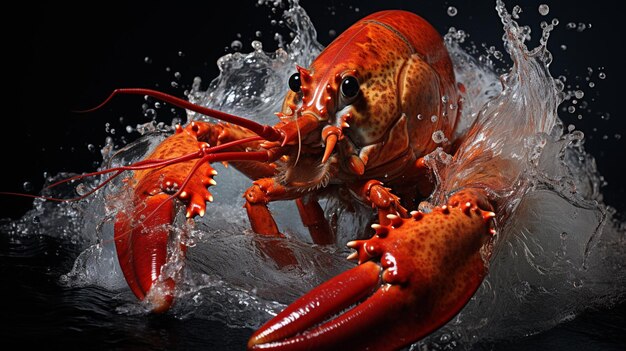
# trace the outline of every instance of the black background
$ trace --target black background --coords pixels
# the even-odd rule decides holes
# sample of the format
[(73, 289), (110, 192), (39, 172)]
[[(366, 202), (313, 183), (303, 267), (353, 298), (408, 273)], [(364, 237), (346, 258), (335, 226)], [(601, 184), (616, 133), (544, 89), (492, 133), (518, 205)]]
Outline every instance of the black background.
[[(17, 26), (3, 21), (4, 55), (10, 63), (4, 65), (3, 86), (9, 92), (4, 94), (1, 146), (3, 170), (0, 191), (25, 192), (23, 184), (29, 182), (28, 192), (37, 193), (43, 184), (44, 174), (54, 175), (61, 171), (82, 173), (94, 170), (101, 158), (99, 151), (107, 135), (105, 123), (116, 129), (116, 141), (123, 135), (129, 142), (139, 135), (126, 133), (125, 126), (150, 121), (141, 111), (142, 97), (119, 97), (99, 111), (87, 114), (75, 114), (72, 110), (92, 107), (100, 102), (114, 89), (120, 87), (143, 87), (156, 88), (182, 97), (196, 75), (206, 84), (218, 74), (216, 59), (231, 51), (230, 43), (241, 36), (244, 52), (251, 52), (250, 41), (259, 38), (268, 52), (275, 49), (274, 33), (281, 28), (270, 25), (271, 12), (268, 6), (258, 6), (255, 0), (221, 2), (225, 9), (219, 10), (214, 2), (121, 1), (85, 2), (78, 6), (57, 2), (40, 5), (29, 3), (16, 4), (18, 10), (4, 13), (17, 19)], [(603, 188), (606, 202), (624, 213), (623, 188), (620, 162), (623, 158), (624, 140), (615, 138), (614, 134), (626, 135), (620, 108), (624, 101), (621, 90), (624, 41), (620, 15), (609, 0), (601, 0), (575, 5), (568, 1), (550, 1), (550, 14), (543, 18), (536, 9), (542, 1), (522, 1), (522, 22), (531, 25), (535, 44), (540, 30), (538, 21), (556, 17), (561, 21), (550, 40), (550, 50), (555, 54), (551, 70), (554, 76), (565, 74), (569, 83), (582, 84), (592, 112), (584, 113), (581, 121), (566, 113), (560, 113), (567, 123), (572, 122), (587, 135), (586, 147), (594, 156), (607, 185)], [(486, 43), (501, 49), (502, 26), (490, 1), (335, 1), (301, 0), (317, 29), (320, 43), (327, 45), (332, 38), (330, 31), (340, 32), (359, 18), (376, 10), (398, 8), (414, 11), (429, 20), (443, 34), (451, 25), (465, 30), (476, 44)], [(2, 217), (18, 218), (30, 207), (32, 200), (1, 195)], [(592, 28), (579, 32), (565, 28), (568, 22), (591, 24)], [(167, 109), (158, 111), (157, 120), (169, 124), (174, 115)], [(593, 89), (586, 87), (587, 66), (595, 69), (591, 79), (597, 84)], [(449, 17), (445, 11), (452, 4), (459, 10), (457, 16)], [(169, 82), (175, 81), (174, 72), (180, 72), (179, 87), (174, 89)], [(601, 66), (607, 77), (602, 81), (596, 76)], [(94, 153), (87, 149), (88, 143), (96, 146)], [(262, 37), (256, 38), (256, 30), (262, 31)], [(509, 10), (515, 4), (507, 2)], [(564, 43), (568, 50), (559, 48)]]

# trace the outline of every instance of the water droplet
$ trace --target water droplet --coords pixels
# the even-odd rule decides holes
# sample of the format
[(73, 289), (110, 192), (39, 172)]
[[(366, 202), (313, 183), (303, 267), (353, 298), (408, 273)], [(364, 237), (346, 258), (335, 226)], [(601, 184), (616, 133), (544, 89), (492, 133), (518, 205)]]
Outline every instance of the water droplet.
[(577, 109), (573, 106), (569, 106), (567, 110), (568, 110), (569, 113), (574, 113), (576, 110)]
[(419, 120), (422, 120), (423, 118), (424, 117), (420, 114), (419, 114), (415, 117)]
[(569, 22), (566, 26), (567, 29), (575, 29), (577, 27), (575, 23), (571, 22)]
[(431, 122), (435, 123), (436, 121), (437, 123), (438, 117), (436, 115), (432, 115), (434, 116), (431, 116)]
[(259, 38), (263, 36), (263, 32), (262, 34), (260, 30), (258, 30), (253, 34), (258, 38)]
[(540, 4), (538, 8), (539, 13), (543, 16), (546, 16), (549, 12), (549, 6), (546, 4)]
[(36, 224), (40, 223), (40, 218), (38, 216), (34, 216), (32, 219), (32, 223)]
[(238, 40), (233, 40), (235, 41), (231, 42), (231, 49), (236, 51), (241, 50), (243, 46), (242, 42)]
[(582, 32), (587, 28), (586, 24), (582, 23), (579, 23), (577, 27), (577, 30), (578, 32)]
[(173, 88), (177, 88), (178, 87), (178, 83), (174, 81), (173, 82), (172, 80), (171, 85)]
[(260, 41), (256, 41), (256, 40), (251, 43), (252, 48), (256, 51), (261, 51), (262, 49), (262, 43)]
[(156, 111), (153, 109), (146, 109), (144, 113), (144, 116), (154, 119), (156, 116)]
[(88, 143), (87, 148), (90, 152), (94, 152), (96, 148), (95, 145), (91, 144), (89, 144)]
[(444, 132), (440, 130), (436, 130), (438, 131), (433, 132), (432, 137), (433, 141), (438, 144), (443, 142), (447, 141), (447, 138), (445, 136)]
[(175, 71), (174, 76), (176, 79), (180, 79), (181, 78), (181, 74), (180, 72), (176, 72)]
[(81, 183), (82, 184), (78, 184), (75, 189), (76, 193), (80, 196), (83, 196), (87, 194), (90, 190), (86, 185)]
[(593, 82), (589, 82), (589, 87), (591, 88), (595, 87), (595, 83)]
[(584, 96), (584, 92), (580, 90), (576, 90), (578, 91), (574, 91), (576, 92), (574, 93), (577, 99), (582, 99)]
[(573, 282), (573, 286), (576, 288), (580, 288), (584, 285), (583, 284), (582, 280), (578, 279), (574, 281)]
[(512, 10), (512, 17), (515, 19), (519, 19), (519, 15), (522, 11), (522, 9), (519, 5), (515, 5)]
[(184, 55), (185, 54), (181, 51), (178, 51), (178, 55), (179, 57), (183, 57)]
[(23, 189), (27, 192), (29, 192), (33, 190), (33, 186), (31, 182), (27, 181), (23, 183)]
[(573, 132), (571, 131), (575, 130), (575, 126), (573, 124), (569, 124), (567, 128), (568, 132)]
[(565, 51), (566, 49), (567, 51), (567, 46), (563, 44), (563, 45), (560, 46), (561, 49)]
[(440, 336), (440, 340), (438, 340), (442, 343), (448, 343), (451, 339), (451, 338), (450, 334), (446, 333), (444, 333)]
[(133, 132), (133, 128), (129, 125), (127, 126), (126, 127), (126, 131), (127, 133), (131, 133)]
[(567, 232), (564, 232), (560, 233), (560, 237), (563, 241), (564, 240), (567, 238), (568, 234)]
[(620, 140), (621, 138), (621, 134), (616, 133), (614, 136), (614, 137), (616, 140)]
[(600, 72), (598, 75), (598, 76), (600, 79), (604, 79), (606, 78), (606, 74), (604, 72)]
[(453, 17), (457, 15), (458, 11), (456, 7), (450, 6), (447, 10), (447, 14), (451, 17)]
[(330, 29), (328, 34), (329, 34), (330, 37), (335, 37), (337, 34), (336, 30), (332, 29)]
[(150, 57), (146, 56), (144, 59), (144, 62), (148, 64), (152, 63), (152, 59)]

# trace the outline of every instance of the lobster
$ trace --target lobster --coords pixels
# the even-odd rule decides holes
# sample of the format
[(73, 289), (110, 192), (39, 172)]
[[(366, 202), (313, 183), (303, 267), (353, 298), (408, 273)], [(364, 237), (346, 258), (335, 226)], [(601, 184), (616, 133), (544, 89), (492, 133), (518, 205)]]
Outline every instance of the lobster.
[[(186, 206), (186, 217), (204, 216), (213, 197), (208, 189), (216, 184), (213, 162), (227, 162), (252, 180), (252, 185), (244, 192), (245, 206), (252, 230), (260, 236), (283, 237), (267, 205), (272, 201), (295, 200), (302, 222), (317, 245), (335, 243), (333, 230), (318, 200), (336, 193), (331, 189), (342, 189), (351, 199), (372, 207), (377, 218), (371, 238), (347, 243), (355, 251), (348, 257), (358, 264), (310, 291), (261, 327), (249, 338), (248, 349), (288, 350), (333, 348), (383, 350), (400, 348), (421, 339), (451, 320), (473, 296), (485, 277), (494, 233), (495, 202), (483, 186), (462, 186), (435, 207), (412, 211), (434, 188), (435, 178), (424, 157), (438, 148), (453, 155), (464, 138), (458, 130), (464, 87), (456, 81), (452, 63), (440, 34), (421, 16), (401, 10), (386, 10), (369, 15), (349, 27), (321, 52), (308, 68), (296, 66), (276, 124), (271, 126), (194, 104), (186, 100), (149, 89), (117, 89), (103, 104), (117, 94), (147, 95), (219, 120), (216, 124), (197, 120), (176, 128), (176, 133), (166, 139), (144, 160), (116, 171), (134, 170), (127, 183), (132, 189), (132, 211), (120, 211), (115, 219), (114, 238), (120, 265), (129, 287), (140, 300), (148, 301), (154, 313), (167, 311), (174, 302), (175, 280), (159, 278), (168, 256), (168, 242), (178, 206)], [(277, 262), (290, 264), (289, 254), (267, 248)], [(481, 184), (471, 179), (485, 176), (468, 174), (465, 184)]]

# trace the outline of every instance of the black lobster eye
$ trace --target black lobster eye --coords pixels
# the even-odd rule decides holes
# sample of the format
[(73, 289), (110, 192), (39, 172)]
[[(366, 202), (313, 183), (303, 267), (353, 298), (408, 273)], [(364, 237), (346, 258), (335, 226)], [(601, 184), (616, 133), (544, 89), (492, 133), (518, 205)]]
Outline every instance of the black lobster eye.
[(360, 90), (359, 83), (357, 79), (353, 76), (346, 76), (343, 80), (341, 84), (341, 92), (344, 97), (349, 99), (353, 98), (357, 96)]
[(301, 86), (300, 73), (294, 73), (289, 79), (288, 83), (291, 90), (297, 93), (299, 93), (301, 90)]

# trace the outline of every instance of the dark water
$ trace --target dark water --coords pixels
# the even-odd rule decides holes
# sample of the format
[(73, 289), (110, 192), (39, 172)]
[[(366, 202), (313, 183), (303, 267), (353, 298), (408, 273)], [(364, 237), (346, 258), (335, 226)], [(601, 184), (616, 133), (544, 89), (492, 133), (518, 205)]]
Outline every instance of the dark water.
[[(254, 2), (242, 2), (237, 10), (229, 13), (230, 25), (222, 28), (216, 23), (221, 14), (206, 4), (189, 6), (185, 9), (166, 2), (128, 4), (114, 1), (101, 4), (96, 17), (93, 10), (80, 9), (76, 18), (67, 15), (49, 16), (46, 7), (24, 9), (29, 29), (16, 37), (15, 53), (20, 61), (19, 96), (15, 98), (21, 108), (13, 112), (7, 130), (23, 134), (17, 151), (15, 145), (3, 140), (3, 155), (10, 166), (30, 155), (26, 166), (3, 175), (4, 191), (25, 191), (21, 184), (28, 181), (35, 192), (41, 187), (44, 171), (55, 174), (62, 170), (81, 172), (91, 169), (100, 158), (85, 146), (93, 142), (99, 150), (105, 135), (104, 121), (120, 126), (147, 121), (130, 115), (140, 115), (137, 102), (120, 102), (100, 114), (80, 118), (67, 112), (77, 106), (92, 105), (114, 87), (159, 84), (165, 90), (181, 95), (182, 89), (169, 86), (172, 73), (166, 67), (180, 71), (188, 83), (194, 75), (202, 75), (209, 79), (216, 75), (214, 61), (240, 32), (247, 41), (255, 37), (255, 31), (266, 18), (255, 13)], [(116, 308), (124, 304), (130, 293), (124, 289), (115, 291), (94, 287), (69, 288), (59, 283), (60, 276), (70, 271), (80, 249), (69, 242), (48, 236), (10, 236), (3, 232), (0, 236), (0, 269), (2, 273), (4, 302), (2, 340), (8, 345), (101, 349), (163, 350), (182, 349), (243, 350), (252, 329), (227, 327), (220, 322), (204, 319), (117, 313)], [(620, 84), (623, 73), (618, 58), (606, 53), (604, 45), (616, 47), (608, 53), (624, 48), (623, 31), (619, 29), (619, 13), (611, 10), (611, 2), (601, 1), (579, 7), (564, 2), (547, 2), (564, 27), (570, 21), (592, 23), (593, 27), (576, 37), (565, 31), (553, 34), (553, 44), (568, 43), (568, 61), (558, 60), (563, 51), (555, 50), (554, 71), (558, 73), (584, 72), (586, 67), (605, 67), (607, 81), (599, 82), (594, 111), (612, 114), (613, 120), (594, 115), (570, 121), (586, 132), (588, 149), (597, 159), (598, 167), (608, 183), (604, 188), (605, 202), (617, 209), (618, 217), (624, 213), (624, 190), (619, 163), (623, 159), (624, 141), (613, 137), (619, 133), (626, 135), (619, 108)], [(412, 9), (430, 19), (442, 32), (452, 25), (468, 30), (477, 42), (498, 43), (501, 32), (493, 7), (471, 1), (416, 5), (400, 1), (372, 4), (330, 2), (322, 6), (302, 0), (324, 43), (330, 28), (338, 31), (366, 13), (388, 7)], [(512, 350), (622, 350), (626, 348), (626, 302), (607, 309), (586, 311), (571, 321), (561, 323), (555, 328), (522, 338), (475, 345), (475, 349)], [(2, 217), (19, 218), (31, 205), (29, 200), (2, 198)], [(328, 13), (334, 8), (339, 13), (351, 6), (360, 6), (360, 14), (346, 11), (346, 18)], [(59, 21), (74, 24), (75, 31), (60, 30), (56, 25)], [(524, 9), (531, 17), (540, 2), (529, 2)], [(453, 3), (460, 13), (452, 18), (446, 15), (446, 9)], [(111, 116), (126, 116), (125, 123), (111, 122)], [(171, 119), (172, 113), (160, 112), (159, 121)], [(146, 56), (152, 57), (153, 63), (147, 66), (143, 61)], [(23, 129), (26, 119), (35, 122)], [(185, 53), (184, 59), (178, 55), (179, 49)]]
[(78, 252), (63, 242), (49, 237), (21, 238), (19, 243), (3, 234), (0, 245), (0, 265), (4, 279), (13, 283), (10, 288), (5, 289), (4, 298), (7, 303), (2, 314), (5, 320), (0, 335), (7, 344), (23, 347), (44, 347), (50, 345), (70, 349), (86, 348), (91, 349), (151, 350), (194, 349), (234, 350), (245, 349), (245, 342), (253, 330), (242, 328), (229, 328), (218, 322), (196, 319), (179, 320), (169, 315), (127, 315), (116, 313), (115, 308), (121, 303), (115, 298), (119, 294), (127, 294), (127, 291), (112, 291), (96, 287), (67, 288), (59, 284), (59, 277), (69, 271)]
[[(178, 319), (168, 315), (139, 315), (135, 316), (115, 313), (117, 294), (129, 294), (124, 291), (111, 291), (96, 287), (70, 288), (59, 285), (59, 276), (68, 272), (77, 254), (72, 247), (58, 240), (47, 237), (22, 238), (20, 243), (4, 235), (0, 239), (0, 269), (5, 282), (3, 295), (5, 303), (2, 315), (5, 320), (0, 335), (5, 344), (18, 345), (22, 348), (53, 346), (70, 349), (166, 350), (206, 349), (211, 350), (244, 350), (247, 339), (253, 331), (246, 328), (229, 328), (220, 322), (194, 318)], [(593, 310), (585, 312), (572, 321), (563, 323), (552, 329), (518, 339), (476, 345), (475, 350), (623, 350), (626, 343), (626, 304), (622, 303), (608, 310)]]

